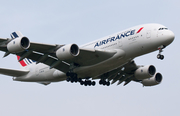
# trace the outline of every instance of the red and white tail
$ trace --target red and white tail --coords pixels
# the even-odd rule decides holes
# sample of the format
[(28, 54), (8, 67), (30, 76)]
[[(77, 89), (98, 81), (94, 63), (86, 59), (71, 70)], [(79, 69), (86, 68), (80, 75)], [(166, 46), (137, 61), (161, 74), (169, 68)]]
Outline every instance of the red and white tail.
[[(19, 62), (22, 67), (25, 67), (34, 63), (36, 62), (32, 60), (27, 58), (25, 58)], [(17, 56), (18, 61), (20, 58), (20, 56)]]

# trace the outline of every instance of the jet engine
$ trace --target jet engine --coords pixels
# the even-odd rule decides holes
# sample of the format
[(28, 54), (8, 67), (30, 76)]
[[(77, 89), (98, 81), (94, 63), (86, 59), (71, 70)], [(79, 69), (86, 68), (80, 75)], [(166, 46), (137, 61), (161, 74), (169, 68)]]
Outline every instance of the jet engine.
[(142, 82), (141, 83), (145, 86), (152, 86), (160, 84), (162, 80), (162, 75), (160, 73), (156, 73), (153, 77), (146, 79), (142, 80)]
[(30, 42), (28, 38), (26, 37), (20, 37), (18, 38), (13, 39), (7, 44), (7, 48), (9, 52), (14, 53), (18, 53), (23, 51), (29, 48), (30, 46)]
[(68, 60), (73, 58), (74, 57), (78, 56), (80, 51), (78, 46), (75, 44), (69, 44), (64, 46), (63, 46), (56, 51), (56, 55), (58, 59), (63, 60)]
[(152, 65), (148, 65), (146, 66), (140, 67), (135, 71), (134, 75), (136, 79), (141, 80), (149, 78), (153, 76), (154, 76), (154, 75), (156, 72), (156, 68)]

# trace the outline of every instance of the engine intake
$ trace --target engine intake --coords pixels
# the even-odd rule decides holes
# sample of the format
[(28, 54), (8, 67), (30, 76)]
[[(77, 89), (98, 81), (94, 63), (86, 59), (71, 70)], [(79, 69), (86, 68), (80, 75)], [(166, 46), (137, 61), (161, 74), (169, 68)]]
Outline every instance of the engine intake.
[(7, 48), (9, 52), (14, 53), (18, 53), (28, 49), (30, 46), (30, 42), (28, 38), (26, 37), (22, 37), (20, 38), (16, 38), (12, 40), (7, 44)]
[(75, 44), (70, 44), (66, 45), (60, 48), (56, 51), (56, 55), (58, 59), (63, 60), (68, 60), (73, 58), (74, 57), (78, 56), (80, 51), (78, 46)]
[(141, 80), (149, 78), (153, 76), (154, 76), (154, 75), (156, 72), (156, 68), (152, 65), (146, 65), (148, 66), (144, 66), (137, 69), (134, 74), (136, 79)]
[(142, 80), (142, 82), (141, 83), (145, 86), (152, 86), (157, 85), (161, 83), (163, 77), (162, 76), (160, 73), (156, 73), (153, 77), (146, 79)]

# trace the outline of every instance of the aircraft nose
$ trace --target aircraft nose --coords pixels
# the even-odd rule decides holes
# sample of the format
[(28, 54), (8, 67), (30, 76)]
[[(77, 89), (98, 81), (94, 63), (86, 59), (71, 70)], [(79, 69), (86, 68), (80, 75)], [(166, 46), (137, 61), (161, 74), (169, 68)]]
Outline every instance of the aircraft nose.
[(166, 34), (166, 42), (168, 45), (173, 42), (173, 41), (175, 37), (174, 33), (173, 32), (169, 30)]
[(169, 38), (171, 41), (172, 42), (174, 40), (175, 36), (173, 32), (171, 31), (169, 31)]

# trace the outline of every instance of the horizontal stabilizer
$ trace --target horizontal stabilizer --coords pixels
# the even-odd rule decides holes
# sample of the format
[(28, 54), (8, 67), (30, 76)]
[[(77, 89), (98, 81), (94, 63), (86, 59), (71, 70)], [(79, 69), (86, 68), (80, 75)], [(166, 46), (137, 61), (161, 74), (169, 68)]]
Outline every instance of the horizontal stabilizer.
[(30, 72), (28, 71), (22, 70), (8, 69), (4, 68), (0, 68), (0, 74), (2, 74), (10, 76), (17, 77), (22, 76)]

